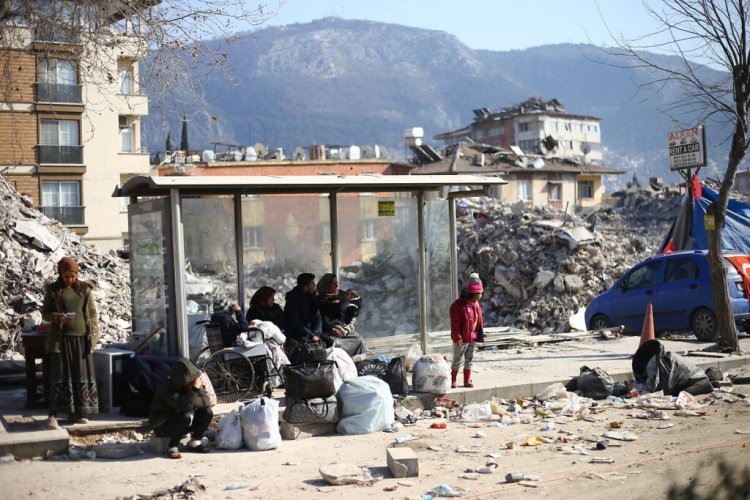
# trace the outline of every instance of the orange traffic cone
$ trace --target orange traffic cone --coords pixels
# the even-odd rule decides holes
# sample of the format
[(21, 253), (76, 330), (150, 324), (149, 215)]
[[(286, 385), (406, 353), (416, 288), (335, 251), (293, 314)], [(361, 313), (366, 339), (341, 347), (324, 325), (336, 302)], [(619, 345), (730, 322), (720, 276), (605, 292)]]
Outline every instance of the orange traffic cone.
[(648, 302), (647, 308), (644, 320), (640, 342), (639, 346), (640, 346), (649, 341), (655, 339), (654, 323), (653, 316), (653, 310), (652, 303)]

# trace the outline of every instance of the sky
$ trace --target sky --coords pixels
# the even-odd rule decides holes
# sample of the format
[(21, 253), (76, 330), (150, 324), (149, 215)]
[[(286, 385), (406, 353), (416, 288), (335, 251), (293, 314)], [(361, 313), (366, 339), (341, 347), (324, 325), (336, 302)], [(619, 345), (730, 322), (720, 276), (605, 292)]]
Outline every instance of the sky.
[(650, 18), (639, 0), (267, 0), (267, 8), (277, 13), (261, 27), (303, 23), (330, 16), (348, 19), (368, 20), (443, 31), (456, 35), (464, 44), (473, 49), (504, 50), (521, 49), (542, 45), (560, 43), (591, 43), (602, 46), (614, 45), (606, 26), (618, 37), (634, 38), (655, 31), (655, 22)]

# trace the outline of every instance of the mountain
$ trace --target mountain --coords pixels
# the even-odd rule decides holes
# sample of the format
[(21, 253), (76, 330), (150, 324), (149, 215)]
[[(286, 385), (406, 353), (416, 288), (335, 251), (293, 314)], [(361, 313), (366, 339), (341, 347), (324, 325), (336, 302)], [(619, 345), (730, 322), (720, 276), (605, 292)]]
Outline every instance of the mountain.
[[(668, 170), (666, 155), (666, 133), (670, 130), (692, 126), (694, 118), (687, 117), (679, 126), (662, 111), (679, 98), (675, 86), (647, 86), (654, 77), (643, 69), (619, 69), (625, 61), (592, 45), (552, 45), (512, 51), (473, 50), (449, 33), (377, 22), (326, 18), (309, 23), (266, 28), (223, 48), (232, 71), (231, 80), (220, 72), (212, 72), (205, 83), (207, 106), (194, 114), (190, 126), (191, 148), (210, 148), (212, 142), (243, 144), (264, 143), (271, 148), (282, 147), (288, 156), (294, 146), (370, 144), (385, 146), (394, 158), (402, 159), (407, 156), (402, 130), (419, 125), (425, 129), (425, 142), (439, 146), (432, 136), (467, 125), (473, 118), (472, 109), (487, 107), (493, 110), (516, 104), (530, 97), (558, 98), (570, 113), (600, 116), (606, 163), (629, 172), (615, 182), (624, 185), (635, 173), (642, 179), (657, 175), (669, 181), (680, 178)], [(153, 152), (163, 148), (168, 126), (176, 138), (180, 128), (177, 116), (164, 119), (157, 102), (152, 102), (152, 113), (144, 121), (144, 140)], [(721, 143), (728, 132), (708, 127), (710, 144), (722, 144), (711, 153), (718, 165), (725, 163), (726, 145)], [(702, 67), (713, 78), (722, 77), (719, 72)], [(659, 56), (664, 64), (672, 64), (668, 56)]]

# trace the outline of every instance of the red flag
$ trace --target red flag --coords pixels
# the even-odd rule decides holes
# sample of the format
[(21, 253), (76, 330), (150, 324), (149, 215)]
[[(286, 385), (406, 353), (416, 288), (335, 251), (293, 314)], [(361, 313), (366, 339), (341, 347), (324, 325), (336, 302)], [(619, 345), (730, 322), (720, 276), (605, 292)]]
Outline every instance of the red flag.
[(702, 199), (702, 190), (700, 182), (697, 176), (697, 174), (693, 174), (691, 184), (692, 193), (693, 199), (697, 201)]
[(743, 255), (737, 256), (726, 256), (726, 259), (731, 262), (743, 279), (743, 283), (745, 291), (746, 296), (750, 301), (750, 257)]
[(675, 246), (673, 242), (673, 241), (670, 240), (670, 241), (663, 251), (663, 255), (666, 255), (675, 252)]

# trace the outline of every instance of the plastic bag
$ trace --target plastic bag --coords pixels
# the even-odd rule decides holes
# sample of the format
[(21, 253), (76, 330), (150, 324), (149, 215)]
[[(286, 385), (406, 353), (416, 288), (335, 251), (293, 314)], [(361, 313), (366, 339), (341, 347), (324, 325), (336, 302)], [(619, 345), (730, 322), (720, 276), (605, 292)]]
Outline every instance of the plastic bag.
[(488, 420), (491, 418), (492, 412), (490, 402), (484, 402), (482, 403), (472, 403), (464, 405), (462, 412), (463, 420), (467, 422), (476, 422)]
[(675, 353), (667, 352), (662, 344), (657, 340), (650, 340), (639, 347), (633, 357), (632, 369), (637, 384), (643, 384), (648, 391), (654, 391), (663, 390), (665, 395), (677, 396), (682, 390), (694, 395), (706, 394), (712, 392), (713, 388), (709, 379), (704, 370), (694, 365)]
[(614, 386), (614, 380), (607, 372), (600, 368), (596, 367), (591, 369), (583, 365), (580, 369), (580, 374), (577, 379), (577, 389), (583, 396), (598, 400), (603, 399), (612, 394)]
[(262, 397), (252, 401), (240, 409), (243, 440), (246, 447), (254, 451), (263, 451), (278, 448), (281, 443), (281, 438), (278, 419), (279, 419), (279, 404), (277, 400), (264, 398)]
[(415, 363), (422, 355), (422, 351), (420, 345), (417, 343), (413, 343), (409, 348), (405, 354), (404, 359), (404, 366), (407, 371), (412, 371)]
[(392, 426), (395, 420), (394, 415), (393, 398), (388, 384), (374, 376), (362, 376), (346, 382), (341, 386), (338, 395), (341, 406), (340, 418), (336, 428), (337, 432), (341, 434), (363, 434), (381, 431)]
[(559, 399), (568, 398), (568, 393), (564, 385), (558, 382), (548, 386), (541, 392), (535, 396), (536, 399), (543, 402), (545, 401)]
[(335, 362), (334, 381), (334, 386), (337, 392), (343, 382), (356, 378), (358, 375), (357, 367), (349, 354), (343, 349), (337, 347), (333, 347), (328, 350), (328, 360)]
[(413, 390), (417, 392), (424, 392), (436, 394), (444, 394), (448, 392), (451, 383), (450, 376), (450, 366), (440, 355), (426, 355), (419, 358), (413, 367), (412, 382)]
[(222, 415), (219, 421), (215, 440), (217, 447), (221, 449), (236, 450), (243, 446), (243, 437), (240, 416), (238, 410), (232, 410), (230, 413)]

